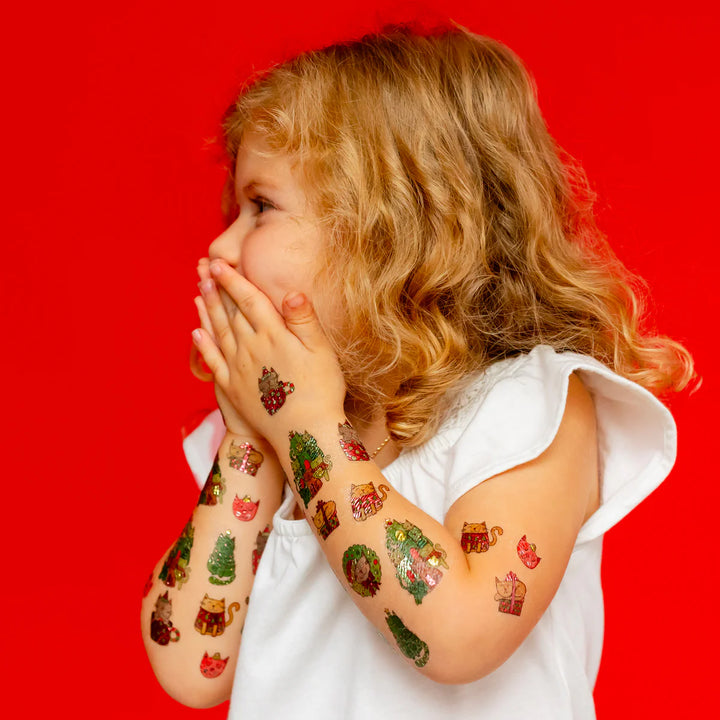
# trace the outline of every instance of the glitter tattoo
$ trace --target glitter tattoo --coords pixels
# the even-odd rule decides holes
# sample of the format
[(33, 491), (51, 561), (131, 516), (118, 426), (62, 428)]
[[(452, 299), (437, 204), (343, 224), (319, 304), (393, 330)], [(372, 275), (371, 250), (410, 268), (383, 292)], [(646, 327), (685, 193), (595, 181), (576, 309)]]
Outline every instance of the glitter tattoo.
[(394, 613), (385, 608), (386, 621), (390, 630), (391, 631), (400, 650), (405, 656), (414, 661), (416, 667), (422, 667), (429, 661), (429, 649), (426, 643), (420, 639), (406, 627), (399, 617)]
[(161, 581), (168, 587), (175, 587), (177, 584), (178, 590), (188, 579), (190, 569), (188, 566), (194, 538), (194, 530), (190, 519), (175, 544), (170, 550), (158, 576)]
[(256, 574), (258, 566), (268, 540), (270, 533), (270, 526), (266, 525), (263, 531), (258, 532), (256, 542), (256, 546), (252, 554), (252, 569), (253, 575)]
[(345, 575), (352, 589), (362, 597), (374, 596), (379, 590), (382, 572), (378, 556), (374, 551), (364, 545), (353, 545), (346, 550), (342, 559), (342, 567)]
[(246, 442), (237, 445), (232, 439), (231, 443), (227, 456), (231, 467), (242, 472), (252, 476), (256, 476), (258, 470), (264, 459), (262, 453), (253, 447), (250, 443)]
[(207, 563), (207, 568), (210, 573), (209, 582), (215, 585), (226, 585), (235, 580), (235, 560), (234, 556), (235, 544), (235, 538), (231, 536), (231, 531), (227, 530), (226, 532), (219, 535), (214, 548)]
[(376, 490), (373, 483), (357, 485), (351, 484), (351, 505), (353, 517), (357, 521), (363, 521), (369, 517), (374, 515), (383, 507), (383, 503), (387, 497), (387, 493), (390, 489), (387, 485), (381, 484), (378, 487), (380, 494)]
[(352, 461), (370, 461), (370, 456), (361, 441), (356, 431), (347, 420), (343, 423), (338, 425), (338, 429), (340, 436), (340, 445), (347, 458)]
[(172, 612), (171, 600), (169, 598), (169, 590), (162, 595), (158, 596), (151, 618), (150, 627), (150, 636), (153, 641), (162, 646), (166, 646), (171, 642), (177, 642), (180, 638), (180, 631), (174, 627), (170, 619)]
[(261, 394), (261, 401), (269, 415), (273, 415), (284, 405), (287, 395), (292, 393), (295, 389), (293, 383), (280, 381), (277, 373), (271, 366), (270, 370), (263, 366), (262, 373), (262, 377), (258, 380), (258, 384)]
[(234, 617), (233, 612), (240, 609), (240, 603), (236, 602), (231, 603), (227, 609), (228, 617), (227, 622), (225, 616), (225, 598), (219, 599), (212, 598), (205, 594), (200, 606), (200, 608), (194, 624), (195, 629), (203, 635), (209, 634), (215, 637), (222, 634), (227, 626), (233, 622)]
[(407, 521), (401, 524), (398, 520), (387, 520), (385, 524), (386, 530), (386, 544), (390, 559), (396, 569), (396, 576), (402, 587), (414, 597), (416, 604), (420, 604), (425, 595), (435, 588), (442, 578), (442, 573), (438, 566), (448, 567), (445, 559), (447, 554), (440, 546), (430, 541), (418, 527)]
[[(461, 542), (461, 546), (466, 555), (473, 552), (480, 553), (488, 551), (489, 547), (496, 544), (498, 535), (503, 535), (503, 529), (498, 526), (492, 527), (489, 533), (485, 522), (475, 523), (469, 523), (465, 522), (462, 529)], [(492, 541), (488, 540), (492, 535)]]
[(216, 506), (218, 503), (222, 504), (222, 499), (226, 489), (225, 481), (222, 476), (218, 461), (216, 457), (207, 480), (200, 494), (198, 501), (198, 505)]
[(325, 540), (333, 530), (339, 527), (339, 521), (336, 510), (336, 505), (334, 501), (325, 502), (319, 499), (316, 506), (316, 512), (313, 518), (313, 522), (321, 538)]
[(520, 616), (524, 601), (527, 589), (525, 584), (517, 578), (514, 572), (509, 571), (504, 580), (495, 579), (497, 592), (494, 597), (495, 601), (499, 601), (498, 611), (503, 613)]
[(241, 499), (238, 495), (235, 495), (232, 508), (234, 516), (239, 520), (244, 522), (251, 521), (255, 516), (259, 507), (260, 501), (254, 502), (248, 494)]
[(147, 596), (152, 588), (154, 582), (153, 573), (152, 570), (147, 580), (143, 590), (143, 598)]
[(306, 431), (301, 434), (290, 430), (289, 436), (290, 442), (289, 456), (295, 483), (299, 494), (307, 508), (311, 499), (316, 495), (322, 486), (323, 480), (329, 481), (329, 471), (332, 467), (332, 462), (329, 456), (325, 455), (319, 447), (315, 438)]
[(518, 555), (524, 565), (530, 569), (536, 568), (541, 559), (536, 553), (536, 545), (528, 542), (525, 535), (523, 535), (518, 544), (517, 549)]
[(215, 678), (222, 674), (229, 660), (229, 656), (222, 660), (220, 653), (216, 652), (211, 658), (206, 650), (200, 664), (200, 671), (204, 677), (211, 679)]

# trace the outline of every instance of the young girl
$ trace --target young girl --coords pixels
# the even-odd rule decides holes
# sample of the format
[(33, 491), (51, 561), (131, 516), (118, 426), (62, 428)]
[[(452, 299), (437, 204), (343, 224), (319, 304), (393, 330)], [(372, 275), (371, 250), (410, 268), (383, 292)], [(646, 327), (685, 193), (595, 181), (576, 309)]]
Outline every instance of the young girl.
[(268, 72), (244, 92), (226, 120), (226, 143), (232, 162), (231, 222), (200, 263), (199, 329), (192, 335), (213, 376), (219, 408), (185, 440), (186, 455), (203, 488), (197, 507), (147, 583), (141, 625), (150, 661), (162, 686), (182, 704), (205, 708), (231, 697), (232, 718), (594, 718), (592, 692), (601, 653), (603, 618), (600, 564), (603, 533), (646, 497), (667, 475), (675, 458), (675, 427), (669, 412), (650, 394), (683, 388), (692, 376), (692, 361), (680, 344), (641, 334), (633, 280), (609, 251), (593, 222), (590, 194), (581, 174), (549, 136), (536, 102), (532, 82), (518, 59), (503, 45), (457, 28), (428, 33), (397, 28), (303, 55)]

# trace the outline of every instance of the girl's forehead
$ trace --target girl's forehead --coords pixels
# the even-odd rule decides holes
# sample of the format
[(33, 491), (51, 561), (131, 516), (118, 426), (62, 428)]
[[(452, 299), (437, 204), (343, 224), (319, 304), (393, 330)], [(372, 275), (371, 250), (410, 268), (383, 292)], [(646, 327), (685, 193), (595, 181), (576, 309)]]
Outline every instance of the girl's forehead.
[(274, 186), (296, 181), (291, 160), (287, 154), (272, 150), (263, 136), (257, 133), (245, 133), (238, 148), (235, 167), (235, 184), (242, 186), (252, 183), (267, 186)]

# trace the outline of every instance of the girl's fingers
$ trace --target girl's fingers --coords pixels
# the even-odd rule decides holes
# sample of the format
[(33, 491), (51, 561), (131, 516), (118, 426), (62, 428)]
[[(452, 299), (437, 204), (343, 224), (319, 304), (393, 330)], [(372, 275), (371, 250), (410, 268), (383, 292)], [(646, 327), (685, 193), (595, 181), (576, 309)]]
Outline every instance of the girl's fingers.
[(202, 356), (205, 363), (211, 371), (214, 381), (221, 389), (226, 390), (228, 386), (229, 378), (229, 373), (227, 365), (222, 354), (215, 343), (207, 332), (202, 329), (197, 329), (192, 332), (193, 342)]
[(230, 324), (226, 310), (222, 302), (216, 286), (211, 278), (200, 281), (199, 286), (206, 309), (211, 328), (211, 333), (220, 349), (226, 357), (232, 357), (237, 353), (238, 345), (233, 328)]
[(194, 302), (198, 312), (201, 328), (206, 331), (215, 342), (215, 340), (213, 333), (212, 326), (204, 300), (201, 296), (194, 297)]
[(215, 260), (210, 263), (210, 272), (212, 277), (224, 290), (240, 311), (253, 330), (258, 331), (262, 328), (278, 331), (284, 324), (281, 317), (267, 296), (259, 290), (235, 270), (222, 261)]

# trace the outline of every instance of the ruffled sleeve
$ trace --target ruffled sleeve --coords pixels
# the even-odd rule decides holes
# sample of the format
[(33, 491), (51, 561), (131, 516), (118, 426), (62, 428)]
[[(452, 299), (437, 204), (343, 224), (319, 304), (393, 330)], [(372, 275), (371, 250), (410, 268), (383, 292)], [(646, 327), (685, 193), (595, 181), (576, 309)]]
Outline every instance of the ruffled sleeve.
[(465, 406), (448, 430), (450, 447), (445, 512), (460, 497), (486, 479), (536, 458), (550, 445), (558, 430), (566, 403), (570, 373), (576, 372), (593, 397), (597, 416), (601, 497), (600, 508), (585, 522), (576, 543), (586, 542), (603, 534), (649, 495), (668, 475), (676, 457), (676, 428), (671, 414), (654, 396), (638, 385), (616, 374), (594, 359), (574, 353), (557, 353), (549, 346), (538, 346), (529, 353), (500, 362), (489, 369), (471, 390), (474, 400)]
[(212, 466), (215, 456), (224, 436), (225, 429), (220, 410), (217, 409), (206, 416), (195, 429), (186, 436), (183, 441), (183, 450), (188, 464), (199, 487), (203, 487)]

